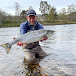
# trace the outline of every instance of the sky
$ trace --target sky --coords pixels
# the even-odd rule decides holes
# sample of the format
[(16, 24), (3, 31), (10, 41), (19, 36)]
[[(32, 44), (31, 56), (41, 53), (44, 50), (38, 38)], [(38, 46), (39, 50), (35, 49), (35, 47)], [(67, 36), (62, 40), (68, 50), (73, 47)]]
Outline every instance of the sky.
[(48, 1), (46, 2), (52, 6), (56, 7), (57, 11), (59, 11), (63, 8), (66, 8), (67, 10), (68, 6), (68, 5), (75, 4), (76, 6), (76, 0), (0, 0), (0, 10), (2, 10), (6, 12), (7, 13), (12, 14), (10, 15), (15, 15), (15, 2), (18, 2), (20, 6), (21, 11), (22, 10), (26, 10), (30, 7), (28, 6), (32, 6), (35, 10), (37, 14), (41, 14), (40, 10), (39, 12), (40, 5), (40, 1)]

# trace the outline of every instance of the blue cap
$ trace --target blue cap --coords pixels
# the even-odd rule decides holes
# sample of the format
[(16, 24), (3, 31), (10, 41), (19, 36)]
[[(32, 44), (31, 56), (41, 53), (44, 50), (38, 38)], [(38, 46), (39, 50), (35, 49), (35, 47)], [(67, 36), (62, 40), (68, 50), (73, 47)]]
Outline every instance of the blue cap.
[(36, 16), (36, 14), (35, 10), (30, 9), (30, 10), (27, 11), (27, 15), (25, 16), (29, 16), (32, 15)]

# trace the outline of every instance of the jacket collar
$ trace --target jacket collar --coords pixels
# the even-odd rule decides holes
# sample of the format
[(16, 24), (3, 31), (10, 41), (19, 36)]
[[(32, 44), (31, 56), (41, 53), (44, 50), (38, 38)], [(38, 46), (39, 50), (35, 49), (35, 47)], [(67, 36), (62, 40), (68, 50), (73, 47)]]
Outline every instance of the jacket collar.
[[(36, 26), (38, 22), (36, 20), (36, 23), (32, 26)], [(31, 26), (31, 24), (27, 21), (28, 26)]]

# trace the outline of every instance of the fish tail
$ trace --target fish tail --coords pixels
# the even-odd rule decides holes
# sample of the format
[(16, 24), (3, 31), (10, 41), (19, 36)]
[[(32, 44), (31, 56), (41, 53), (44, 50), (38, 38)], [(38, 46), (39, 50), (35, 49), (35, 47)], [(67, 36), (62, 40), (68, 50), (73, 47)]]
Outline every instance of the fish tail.
[(1, 46), (5, 48), (7, 53), (9, 53), (11, 48), (11, 47), (8, 46), (8, 43), (0, 45)]

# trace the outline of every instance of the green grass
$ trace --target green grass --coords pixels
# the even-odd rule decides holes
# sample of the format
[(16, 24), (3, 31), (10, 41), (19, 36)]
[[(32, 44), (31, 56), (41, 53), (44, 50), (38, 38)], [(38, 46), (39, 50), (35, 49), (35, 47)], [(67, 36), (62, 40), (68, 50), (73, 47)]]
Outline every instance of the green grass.
[[(76, 24), (76, 22), (72, 21), (56, 21), (52, 22), (39, 22), (43, 25), (55, 25), (68, 24)], [(18, 22), (20, 23), (16, 22), (12, 23), (13, 22), (6, 22), (1, 25), (0, 26), (1, 27), (20, 27), (20, 24), (23, 22)]]
[(70, 21), (66, 21), (68, 22), (44, 22), (41, 24), (46, 25), (57, 25), (68, 24), (76, 24), (76, 22)]

